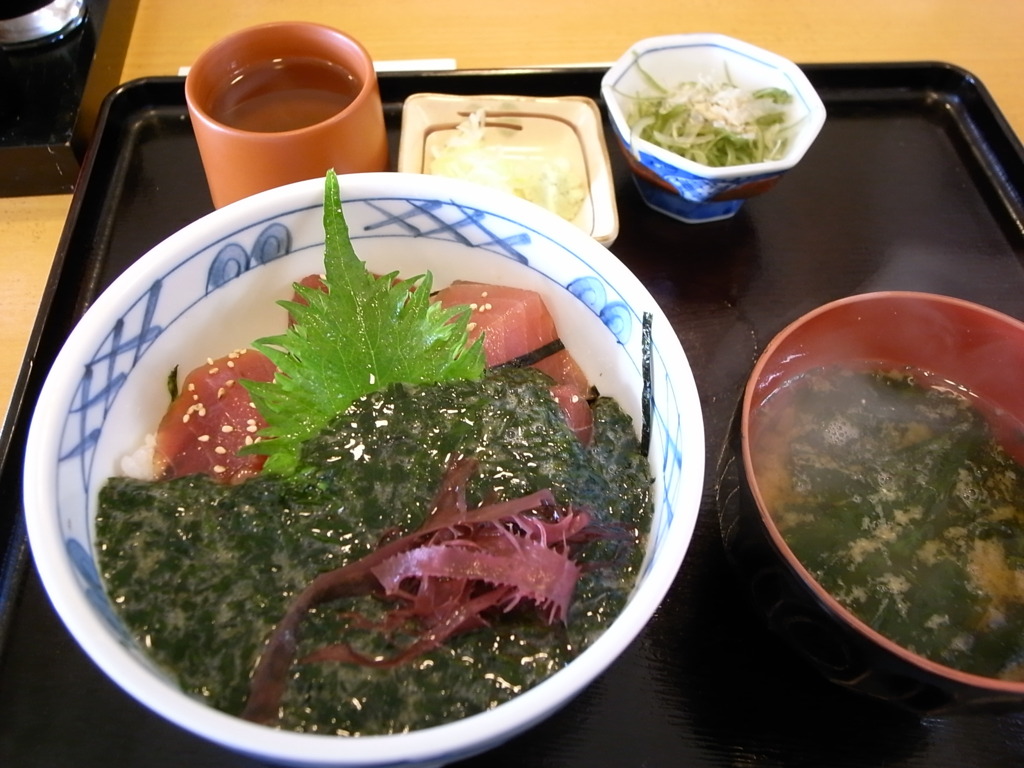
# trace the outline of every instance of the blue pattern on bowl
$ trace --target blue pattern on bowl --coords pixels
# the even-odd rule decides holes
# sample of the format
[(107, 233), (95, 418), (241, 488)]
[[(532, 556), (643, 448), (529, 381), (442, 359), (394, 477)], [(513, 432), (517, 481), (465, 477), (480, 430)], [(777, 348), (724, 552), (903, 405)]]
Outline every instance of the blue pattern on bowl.
[(732, 178), (709, 178), (673, 164), (666, 162), (650, 153), (639, 150), (635, 153), (640, 162), (676, 189), (681, 197), (692, 202), (701, 203), (712, 201), (716, 198), (734, 191), (748, 183), (764, 181), (780, 177), (782, 173), (776, 172), (752, 175), (746, 174)]
[(651, 208), (686, 223), (703, 223), (732, 217), (741, 207), (744, 200), (731, 200), (699, 203), (690, 201), (682, 195), (646, 180), (638, 176), (634, 176), (634, 182), (644, 201)]
[(260, 233), (252, 249), (248, 251), (237, 243), (230, 243), (221, 248), (210, 267), (207, 280), (207, 294), (252, 268), (284, 256), (292, 250), (292, 236), (289, 228), (279, 223), (271, 223)]

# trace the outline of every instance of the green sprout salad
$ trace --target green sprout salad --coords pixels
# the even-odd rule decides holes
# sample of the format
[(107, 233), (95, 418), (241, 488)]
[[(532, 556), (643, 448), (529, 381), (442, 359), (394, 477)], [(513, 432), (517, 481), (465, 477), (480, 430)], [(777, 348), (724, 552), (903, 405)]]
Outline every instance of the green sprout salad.
[(713, 167), (743, 165), (780, 159), (786, 152), (791, 124), (787, 123), (787, 108), (793, 97), (787, 90), (772, 87), (751, 91), (738, 87), (727, 75), (721, 82), (706, 77), (669, 87), (636, 64), (647, 86), (647, 92), (629, 95), (630, 105), (626, 118), (633, 137), (642, 139), (694, 162)]

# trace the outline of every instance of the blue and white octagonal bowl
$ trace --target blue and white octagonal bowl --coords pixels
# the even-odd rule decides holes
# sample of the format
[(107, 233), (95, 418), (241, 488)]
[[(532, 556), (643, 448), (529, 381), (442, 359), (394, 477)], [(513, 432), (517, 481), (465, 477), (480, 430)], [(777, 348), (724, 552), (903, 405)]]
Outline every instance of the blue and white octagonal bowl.
[[(638, 41), (615, 62), (601, 80), (601, 93), (619, 143), (644, 201), (652, 208), (689, 224), (725, 219), (735, 214), (747, 198), (767, 191), (804, 156), (825, 123), (826, 111), (820, 97), (798, 65), (779, 55), (725, 35), (709, 33), (657, 36)], [(699, 164), (633, 135), (629, 123), (630, 104), (635, 96), (653, 93), (648, 76), (668, 88), (705, 78), (714, 83), (729, 81), (747, 92), (773, 86), (787, 91), (794, 97), (787, 109), (786, 124), (790, 126), (788, 148), (780, 159), (758, 163), (721, 167)]]
[(357, 252), (372, 270), (418, 274), (430, 269), (438, 288), (455, 279), (490, 281), (536, 289), (544, 295), (567, 345), (602, 393), (615, 396), (640, 426), (642, 414), (642, 315), (651, 313), (654, 406), (650, 421), (656, 511), (643, 572), (627, 605), (610, 627), (579, 657), (543, 683), (495, 709), (456, 722), (397, 735), (354, 737), (300, 734), (257, 725), (213, 709), (182, 692), (129, 637), (112, 611), (96, 566), (94, 524), (98, 488), (155, 427), (167, 400), (165, 380), (172, 365), (185, 370), (281, 328), (286, 316), (273, 302), (290, 295), (292, 282), (323, 267), (322, 180), (315, 179), (272, 190), (229, 205), (184, 228), (140, 258), (97, 299), (71, 334), (49, 373), (32, 419), (25, 463), (25, 507), (31, 550), (49, 597), (73, 636), (101, 669), (131, 695), (170, 722), (221, 745), (272, 763), (305, 766), (441, 765), (492, 748), (551, 714), (601, 674), (641, 631), (671, 585), (691, 541), (703, 484), (704, 446), (701, 411), (691, 371), (677, 337), (654, 300), (628, 269), (601, 245), (558, 216), (506, 194), (458, 181), (414, 174), (366, 174), (340, 177), (343, 203)]

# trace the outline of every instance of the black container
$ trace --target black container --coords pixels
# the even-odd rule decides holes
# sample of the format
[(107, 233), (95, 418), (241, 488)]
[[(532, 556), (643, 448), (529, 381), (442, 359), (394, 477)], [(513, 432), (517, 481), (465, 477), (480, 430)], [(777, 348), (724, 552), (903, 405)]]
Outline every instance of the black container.
[[(705, 418), (707, 483), (692, 543), (678, 577), (652, 621), (614, 665), (565, 709), (499, 748), (460, 764), (469, 766), (653, 767), (824, 766), (831, 768), (995, 768), (1024, 765), (1024, 715), (918, 718), (832, 684), (765, 626), (726, 558), (719, 527), (719, 508), (738, 485), (733, 452), (734, 420), (744, 384), (761, 350), (783, 326), (813, 307), (852, 293), (896, 288), (950, 293), (1024, 319), (1024, 151), (985, 90), (969, 73), (947, 64), (809, 65), (806, 72), (826, 103), (829, 119), (805, 158), (771, 192), (750, 200), (730, 221), (685, 226), (644, 206), (624, 162), (610, 143), (621, 230), (611, 250), (636, 274), (667, 313), (693, 368)], [(99, 292), (151, 246), (212, 209), (184, 103), (182, 78), (160, 78), (124, 84), (107, 100), (70, 212), (0, 444), (0, 562), (6, 563), (0, 582), (0, 765), (33, 768), (45, 766), (254, 766), (258, 763), (200, 740), (145, 710), (102, 675), (69, 637), (49, 605), (26, 553), (19, 503), (23, 441), (39, 386), (74, 322)], [(602, 68), (385, 74), (380, 78), (393, 159), (396, 155), (402, 101), (416, 92), (598, 96)]]

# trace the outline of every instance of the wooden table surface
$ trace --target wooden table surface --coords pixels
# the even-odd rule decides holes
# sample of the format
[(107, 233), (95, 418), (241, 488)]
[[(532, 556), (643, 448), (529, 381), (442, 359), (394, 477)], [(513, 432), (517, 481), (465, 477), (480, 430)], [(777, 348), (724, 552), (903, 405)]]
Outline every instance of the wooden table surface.
[[(121, 79), (176, 74), (212, 42), (238, 28), (274, 20), (293, 19), (315, 20), (343, 29), (362, 41), (377, 60), (453, 58), (459, 68), (487, 68), (611, 62), (638, 39), (652, 35), (685, 32), (719, 32), (738, 37), (802, 63), (837, 62), (940, 61), (961, 66), (976, 75), (990, 91), (1019, 136), (1024, 136), (1024, 40), (1024, 3), (1019, 0), (859, 0), (853, 4), (813, 0), (632, 0), (520, 0), (516, 2), (473, 2), (466, 0), (311, 0), (284, 3), (279, 0), (141, 0)], [(23, 361), (24, 349), (70, 204), (70, 195), (0, 198), (0, 354), (0, 406), (5, 408)]]

